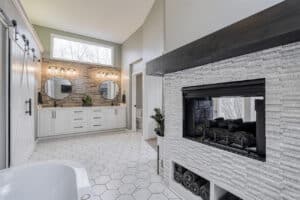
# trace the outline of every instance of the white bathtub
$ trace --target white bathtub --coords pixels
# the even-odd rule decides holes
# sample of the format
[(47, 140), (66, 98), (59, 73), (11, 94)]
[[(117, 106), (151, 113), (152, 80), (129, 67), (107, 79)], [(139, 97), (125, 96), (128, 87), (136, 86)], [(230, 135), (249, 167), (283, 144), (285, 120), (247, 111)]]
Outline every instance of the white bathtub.
[(70, 162), (55, 162), (45, 162), (20, 166), (0, 171), (0, 200), (81, 200), (91, 200), (90, 195), (90, 187), (87, 175), (86, 170), (78, 165)]

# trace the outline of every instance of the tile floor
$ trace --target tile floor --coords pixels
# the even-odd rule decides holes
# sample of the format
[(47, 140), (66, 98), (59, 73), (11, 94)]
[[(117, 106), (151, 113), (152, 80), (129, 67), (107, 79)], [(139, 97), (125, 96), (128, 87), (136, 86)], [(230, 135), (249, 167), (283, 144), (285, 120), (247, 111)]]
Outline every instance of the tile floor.
[(48, 160), (71, 160), (79, 162), (86, 167), (92, 188), (93, 200), (167, 200), (171, 199), (174, 200), (179, 199), (176, 195), (165, 186), (160, 176), (156, 175), (156, 152), (148, 143), (143, 141), (140, 133), (125, 132), (120, 133), (115, 133), (99, 134), (52, 140), (38, 143), (36, 149), (29, 162)]

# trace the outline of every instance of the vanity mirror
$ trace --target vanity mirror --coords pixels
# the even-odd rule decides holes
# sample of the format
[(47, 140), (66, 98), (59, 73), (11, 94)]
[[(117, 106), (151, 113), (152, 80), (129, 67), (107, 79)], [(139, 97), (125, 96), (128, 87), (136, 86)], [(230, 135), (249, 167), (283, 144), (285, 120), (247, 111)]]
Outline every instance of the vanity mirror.
[(107, 99), (108, 100), (114, 100), (117, 96), (119, 92), (119, 88), (118, 84), (113, 81), (109, 80), (107, 81), (105, 81), (100, 84), (99, 88), (99, 92), (103, 98)]
[(45, 83), (45, 93), (51, 98), (56, 100), (60, 100), (65, 98), (69, 96), (72, 91), (72, 85), (70, 81), (69, 80), (57, 77), (55, 77), (48, 79)]

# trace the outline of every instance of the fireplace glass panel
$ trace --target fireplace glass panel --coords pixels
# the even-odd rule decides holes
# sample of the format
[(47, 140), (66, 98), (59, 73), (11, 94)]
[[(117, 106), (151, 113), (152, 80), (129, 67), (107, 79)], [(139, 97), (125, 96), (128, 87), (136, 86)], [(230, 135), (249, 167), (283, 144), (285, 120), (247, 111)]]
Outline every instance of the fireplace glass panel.
[(247, 86), (247, 82), (232, 82), (229, 84), (215, 84), (210, 87), (206, 86), (203, 88), (200, 86), (194, 89), (188, 88), (187, 90), (183, 89), (184, 97), (184, 137), (237, 153), (246, 155), (251, 157), (263, 159), (265, 156), (265, 107), (264, 86), (264, 82), (260, 80), (262, 83), (254, 85), (252, 80)]

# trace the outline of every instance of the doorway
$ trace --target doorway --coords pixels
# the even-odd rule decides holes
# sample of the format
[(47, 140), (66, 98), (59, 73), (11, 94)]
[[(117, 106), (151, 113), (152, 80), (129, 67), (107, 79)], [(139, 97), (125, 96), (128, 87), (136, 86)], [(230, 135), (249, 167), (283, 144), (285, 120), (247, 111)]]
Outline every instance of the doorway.
[(144, 114), (143, 105), (143, 95), (144, 89), (143, 78), (143, 65), (142, 61), (140, 61), (132, 65), (131, 82), (131, 111), (132, 115), (131, 116), (131, 122), (132, 130), (138, 132), (143, 133), (143, 112)]
[(132, 84), (133, 94), (132, 98), (133, 102), (133, 111), (132, 109), (133, 117), (132, 122), (134, 122), (133, 125), (133, 129), (138, 132), (142, 133), (143, 123), (143, 75), (142, 73), (132, 74)]

